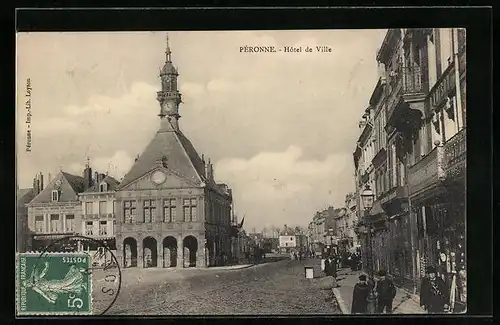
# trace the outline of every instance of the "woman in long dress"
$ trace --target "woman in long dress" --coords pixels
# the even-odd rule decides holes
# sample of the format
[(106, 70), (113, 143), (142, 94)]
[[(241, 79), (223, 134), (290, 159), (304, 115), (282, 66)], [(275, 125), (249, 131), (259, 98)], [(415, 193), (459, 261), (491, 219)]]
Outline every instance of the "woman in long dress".
[(88, 291), (84, 280), (83, 273), (86, 270), (78, 269), (75, 265), (71, 265), (65, 277), (61, 280), (47, 280), (44, 278), (49, 267), (48, 262), (44, 262), (44, 269), (38, 274), (35, 266), (32, 277), (32, 281), (26, 285), (45, 298), (48, 302), (54, 304), (60, 294), (71, 293), (79, 295), (84, 291)]

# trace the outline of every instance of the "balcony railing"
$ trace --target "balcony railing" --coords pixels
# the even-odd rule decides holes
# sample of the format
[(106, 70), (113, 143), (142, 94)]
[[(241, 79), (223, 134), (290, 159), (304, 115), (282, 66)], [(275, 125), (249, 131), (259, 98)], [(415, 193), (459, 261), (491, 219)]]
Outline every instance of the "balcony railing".
[(445, 145), (445, 167), (447, 175), (447, 178), (451, 178), (455, 177), (460, 174), (465, 170), (466, 156), (466, 133), (464, 128), (454, 136), (447, 141)]
[(418, 193), (436, 183), (438, 179), (438, 173), (437, 152), (438, 148), (436, 146), (430, 153), (425, 156), (415, 164), (409, 168), (408, 178), (410, 194), (411, 195)]
[(421, 70), (419, 66), (413, 66), (403, 67), (401, 64), (396, 70), (392, 72), (391, 79), (389, 83), (390, 87), (390, 92), (387, 103), (387, 116), (390, 117), (394, 111), (402, 95), (417, 94), (423, 93), (423, 88)]

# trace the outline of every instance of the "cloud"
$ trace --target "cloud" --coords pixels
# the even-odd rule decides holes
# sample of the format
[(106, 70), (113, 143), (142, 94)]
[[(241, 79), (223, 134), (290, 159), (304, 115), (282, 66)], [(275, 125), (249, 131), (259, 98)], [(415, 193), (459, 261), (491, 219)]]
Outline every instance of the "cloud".
[[(134, 159), (128, 155), (125, 151), (121, 150), (116, 152), (111, 156), (105, 156), (95, 157), (91, 162), (91, 166), (94, 172), (97, 171), (100, 173), (107, 173), (111, 176), (119, 180), (128, 172), (134, 163)], [(82, 174), (84, 167), (83, 163), (73, 163), (68, 166), (67, 171), (74, 174), (78, 175)]]
[(248, 214), (245, 221), (249, 228), (271, 223), (278, 226), (296, 224), (304, 226), (308, 223), (315, 209), (323, 208), (326, 202), (339, 206), (343, 204), (346, 192), (352, 189), (352, 175), (349, 155), (339, 154), (330, 154), (324, 160), (303, 159), (303, 151), (299, 146), (291, 145), (283, 152), (262, 152), (248, 159), (226, 158), (217, 162), (215, 166), (215, 174), (218, 180), (226, 182), (233, 188), (237, 204), (236, 211)]

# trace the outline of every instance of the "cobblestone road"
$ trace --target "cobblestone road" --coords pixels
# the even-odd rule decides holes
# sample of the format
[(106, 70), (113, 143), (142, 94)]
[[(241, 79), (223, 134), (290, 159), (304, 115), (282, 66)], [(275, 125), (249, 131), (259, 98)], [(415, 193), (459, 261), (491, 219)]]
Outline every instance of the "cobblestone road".
[(341, 314), (340, 310), (334, 307), (334, 298), (331, 290), (322, 290), (320, 284), (322, 279), (304, 279), (304, 265), (310, 265), (315, 267), (315, 272), (319, 274), (319, 259), (299, 262), (287, 260), (254, 266), (246, 269), (236, 270), (222, 270), (218, 271), (189, 269), (180, 270), (150, 269), (143, 270), (135, 269), (125, 269), (122, 274), (122, 288), (119, 297), (107, 314), (112, 315), (156, 315), (245, 314)]

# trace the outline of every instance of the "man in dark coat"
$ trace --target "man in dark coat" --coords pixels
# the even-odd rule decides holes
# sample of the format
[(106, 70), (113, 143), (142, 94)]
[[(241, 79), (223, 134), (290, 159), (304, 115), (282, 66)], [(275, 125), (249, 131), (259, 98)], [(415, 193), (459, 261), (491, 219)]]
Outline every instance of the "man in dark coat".
[(334, 277), (335, 279), (337, 276), (337, 263), (336, 258), (335, 256), (331, 256), (329, 259), (329, 275)]
[(329, 276), (329, 257), (326, 257), (324, 263), (324, 271), (326, 276)]
[(438, 313), (443, 313), (448, 307), (449, 296), (449, 292), (447, 287), (444, 281), (436, 275), (436, 269), (431, 266), (426, 269), (428, 277), (424, 277), (421, 282), (420, 299), (420, 304), (422, 308), (433, 314)]
[(353, 293), (353, 298), (351, 308), (351, 314), (362, 314), (367, 312), (367, 303), (368, 305), (367, 299), (371, 289), (369, 285), (368, 285), (366, 281), (367, 279), (366, 275), (363, 274), (359, 276), (359, 282), (354, 286)]
[(384, 309), (387, 314), (392, 314), (392, 309), (393, 300), (396, 295), (396, 288), (392, 280), (387, 278), (384, 270), (379, 271), (380, 280), (376, 283), (377, 301), (377, 313), (384, 313)]

